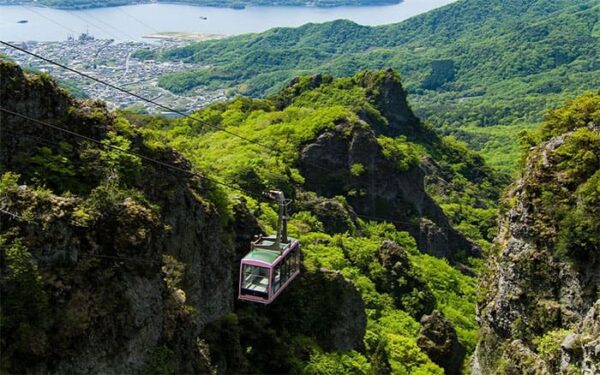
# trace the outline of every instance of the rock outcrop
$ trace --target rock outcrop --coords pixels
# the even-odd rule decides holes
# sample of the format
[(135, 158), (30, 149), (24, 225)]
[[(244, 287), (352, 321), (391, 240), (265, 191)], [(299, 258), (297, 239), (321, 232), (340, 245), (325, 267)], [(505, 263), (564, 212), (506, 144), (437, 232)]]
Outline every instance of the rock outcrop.
[[(21, 243), (32, 256), (43, 281), (50, 311), (42, 328), (36, 333), (44, 343), (37, 351), (38, 356), (24, 360), (12, 369), (34, 369), (41, 372), (85, 372), (129, 373), (141, 371), (153, 360), (157, 348), (168, 344), (184, 353), (195, 352), (195, 339), (206, 324), (232, 311), (234, 295), (232, 276), (234, 253), (233, 240), (223, 227), (216, 206), (204, 197), (212, 188), (203, 180), (175, 174), (142, 162), (140, 176), (129, 180), (130, 193), (118, 187), (117, 177), (105, 185), (97, 185), (104, 171), (95, 165), (76, 164), (84, 154), (93, 152), (79, 139), (3, 112), (1, 153), (3, 166), (12, 172), (21, 173), (22, 179), (46, 183), (54, 192), (48, 192), (24, 185), (3, 187), (1, 205), (3, 210), (28, 216), (28, 220), (18, 220), (5, 215), (1, 217), (5, 245)], [(117, 132), (120, 126), (101, 104), (89, 102), (74, 102), (46, 76), (25, 76), (16, 65), (1, 63), (2, 106), (26, 116), (62, 126), (97, 139), (106, 139), (108, 132)], [(140, 137), (133, 135), (133, 144), (144, 153), (162, 161), (189, 169), (191, 164), (172, 151), (158, 152), (145, 148)], [(62, 170), (44, 171), (31, 162), (44, 146), (49, 160), (58, 160), (58, 150), (71, 153)], [(169, 284), (168, 275), (162, 274), (166, 255), (182, 266), (175, 286)], [(201, 357), (178, 361), (185, 366), (176, 369), (185, 372), (200, 368)], [(5, 341), (2, 351), (16, 358), (27, 352)], [(3, 253), (3, 267), (12, 261)]]
[(327, 351), (342, 352), (353, 350), (364, 352), (363, 340), (366, 330), (366, 321), (365, 308), (360, 293), (351, 281), (347, 280), (337, 272), (318, 271), (304, 273), (269, 307), (253, 304), (239, 304), (235, 314), (228, 314), (221, 319), (210, 324), (202, 336), (210, 346), (212, 363), (224, 374), (241, 373), (289, 373), (292, 366), (290, 352), (294, 351), (294, 357), (308, 361), (311, 354), (310, 345), (297, 348), (291, 338), (301, 336), (312, 339), (322, 348)]
[(560, 368), (562, 372), (568, 372), (571, 367), (581, 368), (583, 374), (596, 374), (600, 372), (600, 301), (598, 301), (590, 308), (583, 321), (576, 326), (574, 332), (567, 335), (561, 344), (561, 355)]
[[(466, 256), (481, 256), (480, 249), (452, 227), (439, 205), (427, 194), (425, 185), (427, 174), (430, 169), (426, 167), (427, 158), (414, 164), (406, 160), (394, 160), (386, 155), (378, 140), (378, 136), (395, 137), (404, 137), (409, 141), (439, 148), (440, 139), (431, 128), (422, 123), (413, 113), (406, 100), (406, 94), (397, 75), (392, 71), (358, 74), (356, 84), (364, 88), (366, 96), (375, 109), (357, 111), (363, 123), (343, 122), (334, 129), (323, 133), (303, 147), (298, 163), (305, 180), (304, 187), (308, 190), (329, 198), (339, 195), (344, 196), (357, 215), (365, 219), (386, 220), (396, 223), (397, 227), (411, 233), (417, 241), (420, 250), (437, 257), (443, 257), (453, 261)], [(362, 173), (352, 172), (352, 166), (362, 165)], [(322, 83), (323, 79), (311, 80), (311, 88)], [(407, 165), (399, 167), (399, 162)], [(287, 91), (293, 91), (293, 86)]]
[(465, 354), (465, 350), (458, 340), (455, 329), (447, 319), (437, 310), (430, 315), (426, 315), (421, 318), (421, 330), (417, 340), (417, 344), (433, 361), (444, 369), (447, 375), (461, 373), (461, 367)]
[[(400, 171), (395, 163), (384, 156), (375, 134), (369, 127), (351, 124), (341, 124), (334, 130), (323, 133), (315, 141), (303, 147), (300, 163), (302, 174), (306, 180), (304, 185), (306, 189), (327, 197), (344, 195), (358, 216), (368, 219), (386, 220), (395, 223), (397, 227), (410, 233), (415, 237), (420, 250), (435, 256), (455, 260), (457, 252), (473, 256), (480, 256), (480, 249), (451, 226), (438, 204), (426, 193), (424, 181), (425, 174), (420, 165), (411, 165), (408, 170)], [(351, 173), (351, 166), (357, 164), (364, 166), (365, 172), (357, 176)], [(313, 165), (320, 165), (331, 172), (325, 173)], [(347, 194), (354, 190), (357, 194)]]
[(407, 253), (400, 245), (392, 241), (384, 241), (378, 251), (378, 261), (386, 271), (378, 281), (377, 286), (378, 290), (388, 293), (394, 298), (396, 306), (410, 313), (417, 318), (421, 317), (422, 315), (431, 313), (435, 305), (435, 298), (426, 283), (417, 273), (413, 268)]
[(353, 283), (347, 280), (338, 272), (323, 271), (307, 272), (302, 277), (284, 296), (273, 304), (273, 321), (278, 322), (284, 327), (303, 327), (301, 331), (315, 336), (320, 345), (327, 350), (337, 351), (364, 350), (363, 338), (365, 333), (367, 320), (361, 295)]
[(346, 203), (333, 198), (327, 198), (313, 194), (304, 192), (298, 192), (295, 203), (296, 207), (296, 211), (308, 211), (314, 214), (315, 216), (323, 225), (325, 232), (330, 233), (344, 233), (346, 232), (353, 233), (356, 228), (355, 222), (356, 216), (351, 206)]
[(478, 307), (478, 315), (482, 328), (481, 340), (474, 355), (473, 374), (516, 373), (596, 373), (600, 334), (598, 330), (598, 304), (600, 280), (600, 264), (598, 242), (600, 234), (597, 224), (599, 208), (597, 194), (600, 165), (600, 125), (592, 119), (599, 106), (588, 105), (588, 114), (575, 102), (573, 118), (558, 114), (552, 129), (567, 129), (566, 133), (554, 136), (532, 149), (521, 177), (510, 190), (507, 201), (511, 206), (501, 222), (501, 231), (496, 241), (497, 253), (490, 258), (488, 272), (482, 277), (481, 286), (483, 300)]

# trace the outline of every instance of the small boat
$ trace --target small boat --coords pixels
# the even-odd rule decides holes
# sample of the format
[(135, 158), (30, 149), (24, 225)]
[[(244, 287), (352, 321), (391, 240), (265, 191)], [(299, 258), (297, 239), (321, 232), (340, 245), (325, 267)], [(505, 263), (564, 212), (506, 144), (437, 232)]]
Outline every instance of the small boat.
[(25, 19), (17, 21), (17, 23), (22, 24), (28, 23), (29, 21)]
[(207, 17), (205, 16), (200, 16), (199, 18), (203, 20), (207, 20)]

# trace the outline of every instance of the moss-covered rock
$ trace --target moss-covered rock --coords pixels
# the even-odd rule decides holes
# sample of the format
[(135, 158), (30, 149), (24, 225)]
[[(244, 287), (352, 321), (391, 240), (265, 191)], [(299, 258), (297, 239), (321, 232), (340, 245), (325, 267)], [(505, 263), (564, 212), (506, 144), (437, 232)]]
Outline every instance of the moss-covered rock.
[[(204, 366), (195, 341), (204, 326), (232, 310), (234, 292), (232, 278), (234, 251), (233, 241), (224, 229), (228, 213), (218, 210), (218, 191), (206, 181), (185, 173), (173, 173), (129, 154), (121, 153), (4, 113), (0, 143), (0, 165), (4, 173), (0, 185), (2, 209), (12, 215), (0, 215), (2, 294), (12, 298), (2, 300), (2, 313), (11, 314), (10, 324), (2, 325), (2, 367), (7, 372), (86, 372), (93, 371), (127, 373), (140, 371), (153, 361), (153, 355), (175, 353), (172, 363), (176, 372), (197, 372)], [(73, 101), (48, 78), (25, 74), (13, 64), (0, 61), (2, 106), (30, 117), (51, 123), (99, 140), (104, 144), (130, 150), (191, 171), (191, 164), (170, 148), (148, 148), (141, 131), (107, 111), (101, 103)], [(32, 325), (27, 315), (10, 301), (27, 300), (27, 292), (17, 285), (26, 279), (11, 278), (9, 270), (18, 266), (35, 273), (32, 280), (40, 280), (46, 306), (35, 314), (42, 324)], [(182, 265), (175, 285), (163, 275), (163, 255), (169, 255)], [(15, 257), (14, 248), (22, 249), (21, 256)], [(30, 337), (25, 345), (16, 338)]]
[(421, 326), (421, 330), (417, 340), (417, 345), (431, 358), (433, 362), (444, 368), (446, 374), (456, 374), (460, 373), (462, 364), (465, 354), (465, 349), (459, 342), (455, 330), (449, 321), (445, 319), (442, 313), (436, 310), (430, 315), (423, 316), (420, 322)]
[[(489, 271), (481, 281), (484, 293), (479, 309), (483, 335), (475, 355), (474, 373), (550, 372), (569, 371), (568, 366), (584, 369), (580, 354), (574, 354), (566, 365), (558, 360), (558, 347), (550, 349), (558, 332), (575, 330), (599, 297), (600, 275), (600, 226), (597, 176), (600, 170), (600, 95), (589, 94), (577, 99), (563, 108), (551, 112), (541, 131), (543, 142), (531, 150), (521, 177), (510, 190), (511, 204), (502, 221), (497, 244), (497, 251), (489, 261)], [(593, 333), (591, 341), (596, 339), (598, 333)]]
[(433, 309), (435, 305), (435, 299), (429, 287), (413, 268), (407, 253), (401, 246), (394, 242), (390, 241), (384, 241), (378, 251), (377, 257), (379, 262), (385, 271), (382, 278), (376, 280), (378, 290), (385, 293), (389, 293), (393, 296), (396, 306), (404, 310), (409, 312), (418, 319), (425, 314), (429, 314)]

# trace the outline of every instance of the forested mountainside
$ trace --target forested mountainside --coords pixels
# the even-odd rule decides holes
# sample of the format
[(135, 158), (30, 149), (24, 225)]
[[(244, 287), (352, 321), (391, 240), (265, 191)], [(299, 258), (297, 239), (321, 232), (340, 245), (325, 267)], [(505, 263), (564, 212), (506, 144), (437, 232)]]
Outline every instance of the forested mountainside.
[(0, 241), (1, 291), (1, 364), (3, 372), (14, 373), (36, 372), (73, 373), (98, 372), (127, 373), (150, 366), (168, 348), (173, 348), (171, 360), (181, 364), (180, 371), (202, 370), (209, 364), (198, 352), (203, 348), (197, 338), (200, 328), (232, 311), (233, 276), (228, 266), (235, 258), (234, 238), (221, 222), (216, 203), (220, 192), (206, 180), (169, 172), (109, 147), (134, 151), (187, 170), (192, 168), (188, 162), (172, 150), (145, 146), (141, 134), (122, 119), (116, 118), (100, 103), (73, 101), (46, 75), (25, 75), (17, 65), (0, 61), (0, 100), (2, 108), (57, 125), (102, 142), (106, 147), (98, 148), (95, 144), (2, 112), (1, 123)]
[(200, 85), (216, 88), (231, 88), (233, 92), (259, 97), (277, 92), (287, 80), (302, 74), (329, 73), (339, 76), (350, 76), (363, 69), (395, 68), (401, 73), (416, 113), (447, 133), (451, 133), (480, 151), (492, 164), (510, 172), (514, 171), (519, 158), (517, 133), (540, 121), (543, 110), (556, 106), (586, 90), (600, 86), (600, 4), (594, 0), (460, 0), (455, 3), (396, 24), (374, 27), (362, 26), (343, 20), (322, 24), (310, 24), (297, 28), (278, 28), (263, 33), (238, 36), (220, 40), (202, 42), (156, 54), (145, 51), (137, 52), (137, 58), (181, 60), (207, 64), (207, 68), (165, 75), (159, 80), (162, 86), (178, 93)]
[(529, 153), (520, 179), (512, 185), (506, 198), (506, 211), (500, 224), (500, 234), (481, 283), (481, 300), (478, 307), (478, 316), (482, 323), (481, 340), (477, 349), (473, 366), (473, 374), (519, 373), (524, 374), (595, 374), (600, 372), (600, 268), (600, 134), (600, 93), (585, 95), (571, 102), (563, 108), (550, 112), (540, 131), (529, 139), (534, 146)]
[[(201, 110), (193, 115), (230, 133), (204, 127), (189, 119), (170, 120), (127, 113), (109, 113), (101, 102), (73, 100), (46, 75), (25, 75), (15, 63), (0, 62), (2, 108), (99, 140), (102, 146), (8, 113), (2, 112), (0, 207), (1, 327), (1, 366), (5, 372), (228, 373), (336, 373), (369, 374), (404, 373), (439, 374), (461, 370), (478, 340), (475, 316), (476, 271), (494, 236), (495, 206), (503, 183), (479, 156), (451, 138), (442, 138), (412, 114), (396, 72), (388, 71), (362, 73), (352, 78), (334, 79), (329, 76), (301, 77), (270, 99), (241, 98)], [(235, 301), (240, 259), (248, 250), (252, 235), (272, 231), (277, 217), (272, 205), (215, 183), (215, 179), (231, 182), (250, 193), (277, 186), (294, 199), (289, 234), (301, 239), (304, 255), (302, 275), (272, 305), (265, 307)], [(234, 137), (231, 133), (269, 145), (278, 155), (254, 143)], [(179, 171), (168, 169), (139, 155), (178, 167)]]
[(158, 0), (154, 1), (148, 0), (0, 0), (0, 5), (24, 5), (33, 4), (65, 9), (83, 9), (127, 5), (140, 4), (154, 2), (177, 3), (205, 6), (220, 7), (229, 7), (239, 9), (248, 6), (307, 6), (330, 7), (354, 5), (374, 5), (397, 4), (402, 0), (313, 0), (309, 1), (303, 0), (166, 0)]

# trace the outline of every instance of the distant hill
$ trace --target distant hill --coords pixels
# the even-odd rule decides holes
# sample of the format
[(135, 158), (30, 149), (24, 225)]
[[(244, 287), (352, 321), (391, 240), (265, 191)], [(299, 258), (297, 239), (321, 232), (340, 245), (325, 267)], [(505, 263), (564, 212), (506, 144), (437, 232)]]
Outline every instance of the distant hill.
[(600, 28), (599, 24), (600, 4), (593, 0), (463, 0), (397, 24), (369, 27), (342, 20), (321, 24), (308, 24), (298, 28), (277, 28), (258, 34), (249, 34), (216, 41), (209, 41), (166, 51), (157, 56), (142, 50), (137, 56), (141, 58), (157, 58), (204, 63), (212, 67), (166, 75), (159, 80), (162, 86), (174, 92), (183, 92), (199, 85), (217, 88), (231, 88), (234, 93), (262, 96), (274, 93), (292, 77), (319, 71), (341, 76), (351, 75), (360, 70), (390, 67), (400, 70), (416, 112), (446, 132), (453, 134), (481, 150), (491, 164), (512, 171), (518, 158), (517, 132), (540, 121), (543, 109), (561, 104), (565, 99), (600, 86)]
[(179, 3), (203, 6), (222, 7), (238, 8), (241, 9), (247, 6), (306, 6), (331, 7), (353, 5), (381, 5), (396, 4), (401, 2), (401, 0), (314, 0), (310, 1), (302, 0), (157, 0), (153, 1), (135, 0), (39, 0), (35, 1), (29, 0), (0, 0), (0, 5), (9, 5), (32, 4), (43, 5), (51, 7), (67, 9), (84, 9), (146, 3), (152, 2)]

